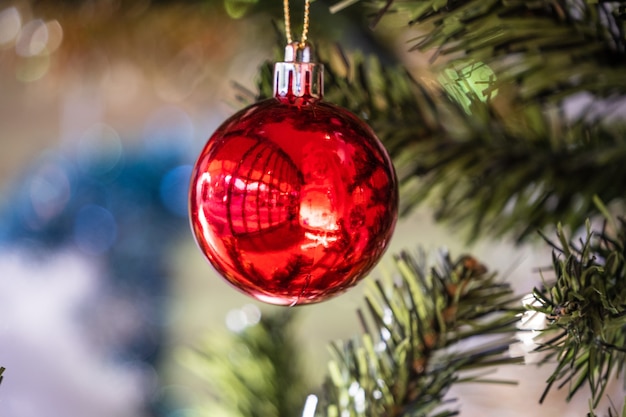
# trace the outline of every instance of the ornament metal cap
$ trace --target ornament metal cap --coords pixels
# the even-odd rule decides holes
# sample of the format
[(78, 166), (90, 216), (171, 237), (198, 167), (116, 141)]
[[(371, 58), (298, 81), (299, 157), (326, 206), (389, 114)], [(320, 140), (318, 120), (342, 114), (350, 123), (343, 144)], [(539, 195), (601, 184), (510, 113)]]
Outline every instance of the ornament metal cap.
[(274, 96), (277, 98), (300, 97), (314, 98), (321, 99), (323, 95), (323, 65), (315, 62), (311, 62), (311, 48), (307, 43), (303, 46), (296, 42), (291, 42), (285, 48), (285, 62), (276, 62), (274, 68)]

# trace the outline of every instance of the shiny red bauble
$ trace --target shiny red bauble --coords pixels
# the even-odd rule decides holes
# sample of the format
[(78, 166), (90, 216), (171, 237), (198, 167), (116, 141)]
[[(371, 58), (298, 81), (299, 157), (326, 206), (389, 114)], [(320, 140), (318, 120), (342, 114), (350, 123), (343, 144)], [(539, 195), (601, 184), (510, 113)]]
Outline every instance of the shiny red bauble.
[(370, 128), (350, 112), (307, 95), (301, 97), (285, 94), (253, 105), (237, 113), (219, 127), (202, 150), (192, 174), (190, 192), (190, 218), (197, 243), (210, 262), (236, 288), (259, 300), (273, 304), (290, 305), (320, 302), (354, 285), (372, 269), (387, 247), (396, 222), (398, 199), (395, 172), (386, 152)]

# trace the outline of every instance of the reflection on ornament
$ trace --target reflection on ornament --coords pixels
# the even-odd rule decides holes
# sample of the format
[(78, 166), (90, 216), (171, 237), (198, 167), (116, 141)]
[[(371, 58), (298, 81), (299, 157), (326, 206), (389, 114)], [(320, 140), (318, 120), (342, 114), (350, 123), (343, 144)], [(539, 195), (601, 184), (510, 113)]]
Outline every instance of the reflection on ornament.
[[(397, 185), (394, 169), (386, 152), (369, 127), (346, 110), (321, 101), (321, 67), (312, 63), (286, 60), (290, 62), (276, 64), (276, 97), (250, 106), (231, 117), (212, 136), (201, 153), (192, 174), (190, 193), (190, 219), (198, 244), (211, 263), (234, 286), (257, 299), (274, 304), (289, 305), (319, 302), (343, 291), (357, 282), (374, 266), (386, 248), (394, 228), (397, 214)], [(287, 57), (294, 56), (298, 51), (297, 43), (288, 46)]]
[(265, 232), (283, 228), (296, 217), (297, 210), (295, 197), (302, 182), (298, 175), (297, 169), (281, 151), (272, 143), (258, 139), (250, 139), (243, 137), (232, 137), (227, 146), (223, 147), (206, 167), (199, 185), (199, 192), (203, 199), (206, 211), (205, 216), (211, 219), (213, 227), (221, 231), (226, 231), (233, 236), (244, 239), (261, 235)]

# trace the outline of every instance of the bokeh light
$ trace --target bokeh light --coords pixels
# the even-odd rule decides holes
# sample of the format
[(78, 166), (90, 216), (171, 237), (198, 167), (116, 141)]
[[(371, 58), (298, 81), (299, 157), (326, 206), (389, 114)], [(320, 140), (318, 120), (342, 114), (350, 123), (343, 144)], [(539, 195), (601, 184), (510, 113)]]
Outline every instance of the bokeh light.
[(164, 206), (174, 214), (181, 217), (185, 217), (188, 215), (187, 198), (187, 193), (181, 191), (187, 188), (191, 177), (192, 165), (188, 164), (184, 164), (172, 169), (165, 174), (160, 185), (160, 197)]
[(39, 19), (35, 19), (25, 24), (22, 28), (17, 38), (15, 49), (17, 54), (23, 57), (32, 57), (40, 54), (45, 50), (48, 40), (48, 32), (47, 27), (43, 20)]
[(29, 185), (30, 198), (34, 212), (38, 217), (38, 223), (46, 222), (60, 214), (65, 208), (70, 199), (71, 193), (70, 183), (67, 172), (59, 165), (46, 160), (34, 173)]
[(41, 56), (34, 56), (23, 59), (18, 64), (16, 70), (16, 77), (18, 80), (26, 83), (36, 81), (42, 78), (48, 71), (50, 67), (50, 58), (46, 54)]
[(87, 205), (78, 212), (74, 222), (74, 240), (79, 249), (88, 254), (100, 254), (110, 249), (114, 243), (117, 236), (117, 225), (113, 216), (110, 211), (102, 207), (95, 205)]
[(112, 127), (103, 123), (97, 123), (86, 130), (76, 145), (77, 162), (79, 166), (85, 173), (95, 175), (114, 174), (122, 158), (123, 152), (123, 147), (119, 133)]
[(6, 47), (14, 42), (20, 32), (22, 21), (21, 16), (16, 7), (12, 6), (0, 11), (0, 46)]
[(247, 304), (240, 308), (230, 310), (226, 316), (226, 325), (229, 330), (238, 333), (251, 326), (253, 326), (260, 322), (262, 312), (260, 310), (256, 305), (251, 304)]

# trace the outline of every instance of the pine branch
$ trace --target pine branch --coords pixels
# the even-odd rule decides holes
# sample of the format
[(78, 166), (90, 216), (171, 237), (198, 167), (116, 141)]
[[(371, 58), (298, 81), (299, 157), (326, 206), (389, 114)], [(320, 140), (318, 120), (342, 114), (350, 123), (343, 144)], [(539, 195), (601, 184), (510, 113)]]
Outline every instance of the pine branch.
[(416, 48), (439, 48), (440, 52), (446, 54), (462, 51), (476, 60), (482, 60), (494, 68), (502, 84), (515, 83), (519, 88), (519, 98), (531, 102), (547, 97), (553, 100), (570, 94), (581, 91), (587, 91), (595, 95), (625, 94), (626, 86), (622, 69), (626, 60), (626, 38), (624, 34), (624, 21), (617, 8), (607, 2), (585, 1), (574, 2), (562, 0), (538, 1), (521, 0), (510, 2), (496, 0), (486, 1), (447, 1), (447, 7), (435, 9), (437, 1), (419, 2), (421, 10), (416, 10), (413, 22), (429, 23), (435, 28), (416, 44)]
[(609, 129), (602, 125), (579, 125), (564, 132), (549, 132), (540, 127), (538, 134), (527, 133), (523, 136), (516, 132), (505, 131), (498, 134), (497, 130), (508, 123), (494, 117), (491, 126), (466, 138), (446, 137), (421, 143), (415, 147), (417, 160), (415, 175), (420, 175), (423, 181), (414, 183), (412, 189), (406, 190), (405, 202), (409, 207), (422, 202), (430, 195), (434, 195), (435, 214), (438, 219), (448, 221), (454, 226), (472, 225), (469, 234), (470, 239), (487, 235), (498, 236), (512, 231), (520, 241), (549, 224), (561, 223), (574, 229), (581, 227), (586, 219), (598, 214), (592, 200), (595, 193), (605, 202), (623, 202), (623, 189), (621, 185), (626, 182), (626, 126), (617, 129)]
[[(626, 180), (626, 173), (621, 166), (626, 154), (626, 127), (620, 118), (609, 120), (611, 109), (606, 107), (595, 118), (588, 112), (582, 113), (583, 120), (571, 125), (562, 114), (549, 115), (563, 99), (581, 92), (604, 97), (626, 98), (626, 80), (623, 76), (626, 60), (626, 48), (624, 2), (568, 1), (549, 0), (543, 1), (458, 0), (397, 2), (397, 6), (413, 16), (412, 22), (431, 29), (413, 47), (422, 50), (437, 48), (440, 54), (461, 54), (439, 68), (445, 74), (441, 78), (452, 99), (464, 107), (474, 123), (465, 120), (465, 137), (450, 135), (434, 137), (422, 147), (416, 147), (416, 175), (425, 176), (427, 181), (416, 184), (407, 203), (409, 207), (420, 202), (433, 190), (438, 190), (437, 218), (451, 221), (454, 225), (471, 224), (470, 239), (485, 233), (499, 235), (511, 230), (521, 239), (548, 224), (560, 222), (573, 228), (583, 226), (585, 219), (596, 214), (590, 195), (598, 194), (604, 202), (623, 201), (621, 190), (611, 186), (612, 178), (619, 178), (620, 183)], [(430, 156), (429, 161), (418, 160), (422, 155)]]
[(556, 277), (555, 282), (545, 288), (535, 290), (534, 294), (540, 305), (531, 309), (545, 313), (552, 323), (545, 330), (552, 338), (537, 349), (547, 353), (543, 363), (554, 359), (558, 362), (543, 394), (542, 401), (555, 384), (559, 388), (568, 387), (568, 400), (572, 398), (582, 386), (587, 385), (592, 392), (592, 408), (596, 407), (604, 392), (610, 378), (622, 376), (626, 354), (626, 222), (620, 219), (616, 230), (609, 231), (607, 227), (597, 233), (592, 233), (588, 225), (586, 238), (577, 242), (569, 242), (562, 229), (558, 230), (558, 243), (553, 243), (553, 267)]
[[(464, 381), (481, 381), (485, 371), (497, 365), (519, 363), (521, 359), (508, 356), (509, 345), (517, 321), (516, 312), (509, 306), (513, 300), (509, 286), (495, 281), (495, 275), (488, 273), (485, 267), (468, 255), (454, 261), (445, 253), (437, 267), (429, 267), (423, 254), (416, 258), (402, 252), (396, 259), (398, 273), (393, 282), (385, 284), (377, 280), (366, 299), (366, 312), (359, 311), (365, 333), (361, 339), (332, 345), (335, 360), (329, 364), (329, 377), (325, 386), (325, 403), (318, 411), (318, 416), (374, 416), (378, 417), (421, 416), (455, 416), (457, 411), (447, 409), (444, 396), (453, 383)], [(466, 342), (488, 334), (498, 336), (488, 344), (476, 343), (472, 349)]]
[[(487, 64), (498, 76), (498, 85), (516, 84), (519, 89), (517, 97), (526, 102), (534, 103), (541, 99), (553, 101), (574, 93), (582, 91), (605, 97), (616, 93), (623, 95), (626, 89), (626, 81), (622, 75), (626, 57), (626, 20), (624, 16), (624, 1), (600, 2), (593, 0), (570, 1), (566, 0), (516, 0), (512, 1), (494, 0), (439, 0), (421, 1), (410, 0), (393, 4), (409, 15), (410, 24), (425, 28), (428, 32), (414, 40), (413, 49), (427, 50), (435, 48), (438, 54), (448, 55), (452, 54)], [(387, 7), (387, 2), (375, 1), (383, 7)]]
[[(299, 360), (300, 346), (294, 338), (293, 327), (297, 321), (294, 309), (282, 309), (272, 314), (262, 314), (257, 324), (249, 323), (243, 330), (225, 335), (214, 334), (208, 335), (202, 344), (196, 349), (182, 351), (180, 357), (182, 362), (205, 382), (210, 391), (206, 402), (195, 409), (197, 415), (216, 417), (292, 417), (299, 414), (306, 392), (306, 386)], [(245, 319), (248, 306), (239, 311)]]

